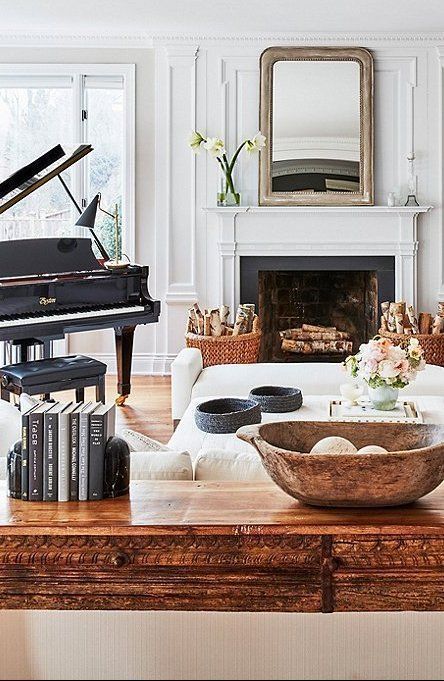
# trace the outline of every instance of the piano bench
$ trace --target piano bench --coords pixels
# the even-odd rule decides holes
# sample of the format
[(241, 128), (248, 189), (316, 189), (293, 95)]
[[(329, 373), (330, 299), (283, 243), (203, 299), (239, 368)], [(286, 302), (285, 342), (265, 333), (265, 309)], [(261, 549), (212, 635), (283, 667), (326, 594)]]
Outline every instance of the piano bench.
[(30, 395), (43, 394), (47, 400), (51, 393), (75, 388), (76, 402), (84, 401), (84, 388), (88, 386), (96, 386), (96, 400), (105, 403), (105, 381), (106, 365), (99, 361), (83, 355), (74, 355), (72, 356), (60, 357), (31, 361), (8, 365), (0, 368), (1, 398), (9, 401), (10, 393), (18, 395), (25, 393)]

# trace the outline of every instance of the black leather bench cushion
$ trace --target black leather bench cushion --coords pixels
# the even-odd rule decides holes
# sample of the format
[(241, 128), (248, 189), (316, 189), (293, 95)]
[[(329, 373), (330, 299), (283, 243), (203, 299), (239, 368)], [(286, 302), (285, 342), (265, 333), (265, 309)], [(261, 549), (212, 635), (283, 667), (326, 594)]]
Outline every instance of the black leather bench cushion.
[(7, 376), (10, 382), (17, 386), (26, 386), (39, 385), (61, 381), (68, 381), (73, 379), (90, 378), (97, 377), (106, 373), (106, 365), (100, 361), (81, 355), (70, 356), (31, 361), (10, 365), (0, 368), (0, 376)]

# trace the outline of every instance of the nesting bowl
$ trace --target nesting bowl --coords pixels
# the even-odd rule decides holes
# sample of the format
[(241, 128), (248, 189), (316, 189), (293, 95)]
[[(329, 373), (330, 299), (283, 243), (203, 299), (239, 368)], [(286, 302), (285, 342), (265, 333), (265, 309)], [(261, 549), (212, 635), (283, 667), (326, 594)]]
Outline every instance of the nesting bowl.
[(196, 407), (195, 412), (195, 422), (198, 428), (204, 432), (216, 434), (225, 434), (234, 433), (242, 426), (250, 424), (256, 424), (261, 422), (261, 410), (259, 405), (255, 402), (250, 400), (237, 398), (219, 398), (203, 402)]
[[(417, 500), (435, 489), (444, 479), (444, 426), (427, 424), (311, 422), (286, 421), (244, 427), (237, 432), (237, 436), (253, 445), (258, 451), (265, 469), (276, 484), (292, 497), (310, 505), (337, 507), (374, 507), (403, 505)], [(310, 453), (311, 448), (320, 440), (330, 436), (343, 437), (351, 441), (358, 449), (369, 444), (381, 445), (388, 453), (353, 454)]]
[(267, 413), (285, 413), (294, 411), (298, 409), (302, 406), (303, 399), (301, 390), (293, 387), (277, 386), (260, 386), (252, 389), (249, 394), (249, 399), (255, 401), (260, 405), (262, 412)]

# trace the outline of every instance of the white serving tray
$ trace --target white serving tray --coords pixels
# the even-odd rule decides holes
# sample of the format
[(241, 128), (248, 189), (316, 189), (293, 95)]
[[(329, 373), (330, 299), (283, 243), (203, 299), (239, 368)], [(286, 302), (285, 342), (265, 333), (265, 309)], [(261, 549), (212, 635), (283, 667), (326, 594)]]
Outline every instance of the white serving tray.
[(330, 421), (353, 422), (373, 422), (404, 423), (408, 424), (423, 423), (423, 416), (417, 404), (414, 400), (398, 400), (394, 409), (389, 411), (384, 411), (375, 409), (367, 398), (361, 398), (357, 405), (349, 407), (345, 400), (337, 399), (330, 400), (328, 407), (328, 416)]

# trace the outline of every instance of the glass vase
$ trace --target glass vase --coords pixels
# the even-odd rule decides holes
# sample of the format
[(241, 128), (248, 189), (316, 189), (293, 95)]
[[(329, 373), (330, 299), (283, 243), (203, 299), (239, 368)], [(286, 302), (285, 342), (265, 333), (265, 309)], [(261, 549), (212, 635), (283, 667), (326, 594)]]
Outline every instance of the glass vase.
[(240, 206), (241, 198), (240, 193), (224, 192), (218, 192), (217, 197), (217, 205), (225, 207), (234, 206)]
[(386, 385), (375, 388), (368, 386), (368, 392), (369, 398), (374, 408), (384, 411), (392, 410), (395, 408), (399, 393), (399, 389)]

